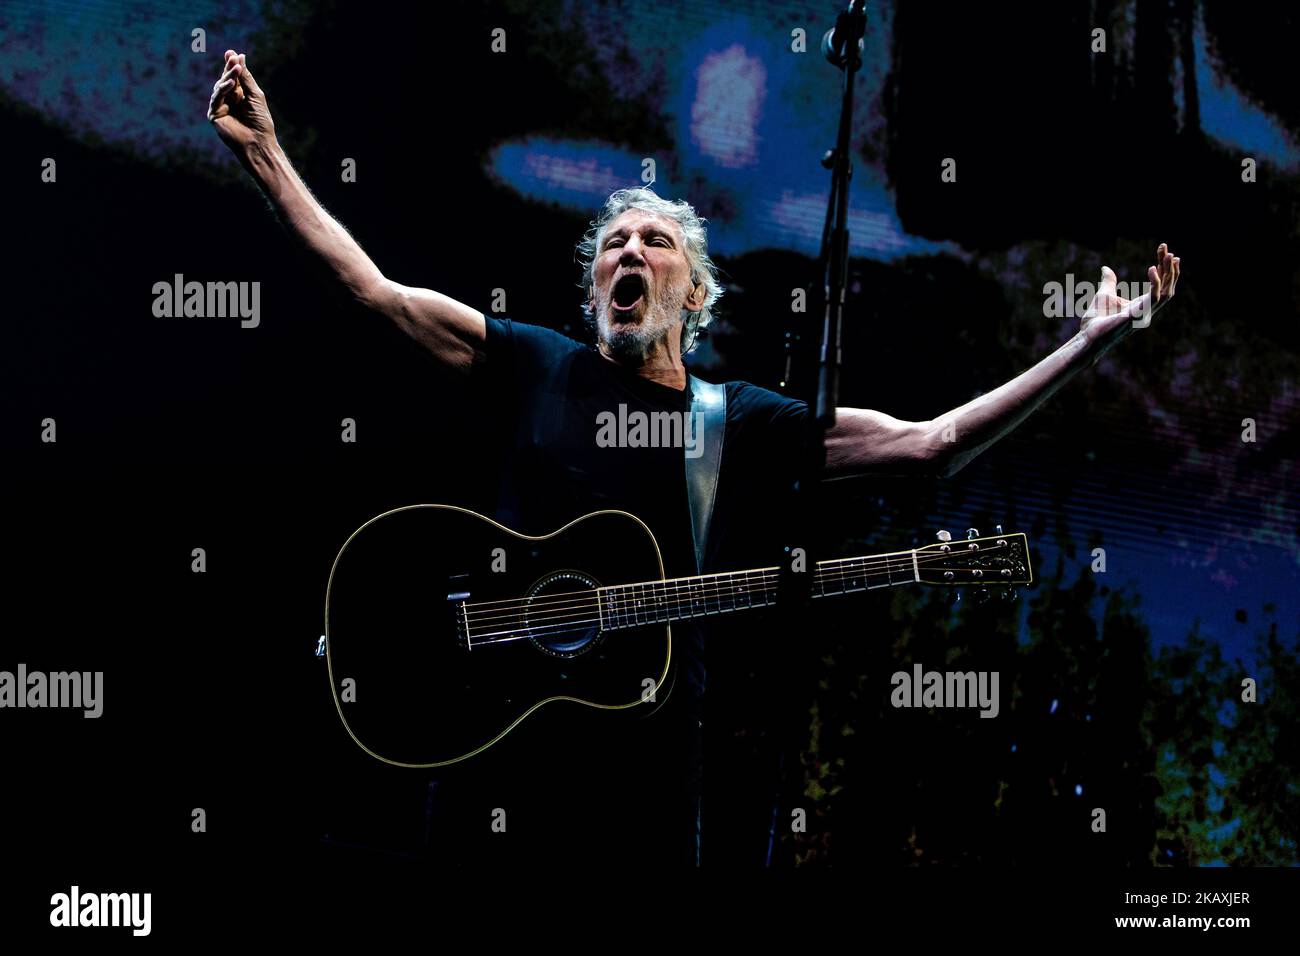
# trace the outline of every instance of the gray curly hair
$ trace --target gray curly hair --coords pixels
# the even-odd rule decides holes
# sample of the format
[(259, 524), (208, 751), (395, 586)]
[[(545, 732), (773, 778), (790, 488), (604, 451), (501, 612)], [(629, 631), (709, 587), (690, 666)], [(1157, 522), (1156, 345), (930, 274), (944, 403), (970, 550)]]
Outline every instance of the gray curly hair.
[(708, 255), (706, 220), (698, 215), (692, 206), (683, 200), (665, 200), (648, 187), (619, 189), (609, 196), (597, 218), (590, 223), (590, 227), (577, 247), (577, 257), (584, 270), (581, 284), (586, 295), (582, 309), (589, 322), (594, 325), (595, 318), (591, 304), (594, 281), (594, 264), (605, 232), (611, 222), (629, 209), (640, 209), (669, 218), (678, 224), (684, 236), (684, 253), (690, 267), (692, 284), (704, 283), (706, 294), (701, 310), (687, 312), (683, 323), (682, 354), (686, 354), (695, 347), (700, 330), (708, 326), (713, 319), (713, 306), (723, 293), (716, 266)]

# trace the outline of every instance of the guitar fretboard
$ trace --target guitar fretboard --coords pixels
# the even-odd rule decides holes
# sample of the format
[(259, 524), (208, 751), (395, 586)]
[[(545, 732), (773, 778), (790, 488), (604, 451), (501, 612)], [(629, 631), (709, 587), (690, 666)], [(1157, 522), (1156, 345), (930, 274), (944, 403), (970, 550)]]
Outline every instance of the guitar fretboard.
[[(608, 630), (709, 616), (776, 604), (780, 571), (776, 567), (723, 573), (659, 581), (603, 587), (596, 591), (600, 626)], [(915, 550), (888, 554), (819, 562), (814, 573), (811, 596), (817, 598), (887, 587), (920, 581)]]

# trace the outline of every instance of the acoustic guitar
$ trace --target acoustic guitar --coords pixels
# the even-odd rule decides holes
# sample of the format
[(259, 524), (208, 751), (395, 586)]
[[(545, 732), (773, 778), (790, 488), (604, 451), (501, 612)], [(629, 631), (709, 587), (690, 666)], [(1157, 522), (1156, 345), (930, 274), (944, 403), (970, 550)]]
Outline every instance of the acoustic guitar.
[[(370, 519), (347, 539), (333, 563), (326, 590), (325, 630), (317, 654), (325, 657), (337, 712), (350, 736), (368, 755), (401, 767), (430, 768), (455, 763), (485, 751), (541, 709), (564, 702), (602, 712), (652, 713), (667, 699), (673, 667), (672, 622), (741, 612), (775, 605), (783, 575), (777, 566), (666, 579), (660, 550), (650, 529), (632, 513), (599, 510), (544, 536), (523, 535), (470, 510), (436, 503), (396, 508)], [(1023, 534), (980, 535), (973, 529), (959, 542), (940, 532), (941, 541), (920, 548), (819, 562), (805, 570), (804, 592), (815, 599), (907, 584), (994, 587), (1033, 583), (1027, 540)]]

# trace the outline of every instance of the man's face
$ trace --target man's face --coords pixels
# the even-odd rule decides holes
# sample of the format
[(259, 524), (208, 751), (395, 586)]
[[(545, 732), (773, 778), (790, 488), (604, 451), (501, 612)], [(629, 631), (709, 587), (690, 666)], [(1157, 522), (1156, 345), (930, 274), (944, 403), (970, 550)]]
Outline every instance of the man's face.
[(593, 305), (599, 339), (610, 358), (641, 365), (660, 341), (677, 342), (680, 331), (683, 307), (698, 311), (703, 301), (703, 291), (693, 289), (680, 226), (672, 220), (640, 209), (630, 209), (613, 220), (604, 232), (593, 268)]

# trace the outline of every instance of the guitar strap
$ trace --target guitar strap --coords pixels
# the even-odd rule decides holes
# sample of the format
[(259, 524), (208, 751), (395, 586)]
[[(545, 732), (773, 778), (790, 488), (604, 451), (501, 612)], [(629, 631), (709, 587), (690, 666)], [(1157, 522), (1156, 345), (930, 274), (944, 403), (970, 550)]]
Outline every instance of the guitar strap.
[(726, 393), (724, 385), (705, 382), (691, 374), (690, 383), (692, 398), (692, 422), (696, 429), (694, 450), (701, 452), (695, 457), (689, 456), (692, 449), (688, 444), (685, 460), (685, 472), (695, 551), (697, 571), (703, 573), (709, 541), (725, 433), (726, 409)]
[[(708, 383), (690, 374), (689, 383), (692, 397), (691, 418), (695, 438), (694, 449), (687, 445), (685, 459), (685, 473), (697, 572), (704, 573), (708, 550), (725, 434), (726, 410), (725, 385)], [(699, 778), (701, 738), (692, 734), (694, 753), (692, 763), (697, 769), (690, 785), (694, 807), (694, 865), (699, 868), (701, 855), (702, 799)], [(702, 728), (698, 712), (692, 719)], [(691, 458), (691, 450), (700, 452)]]

